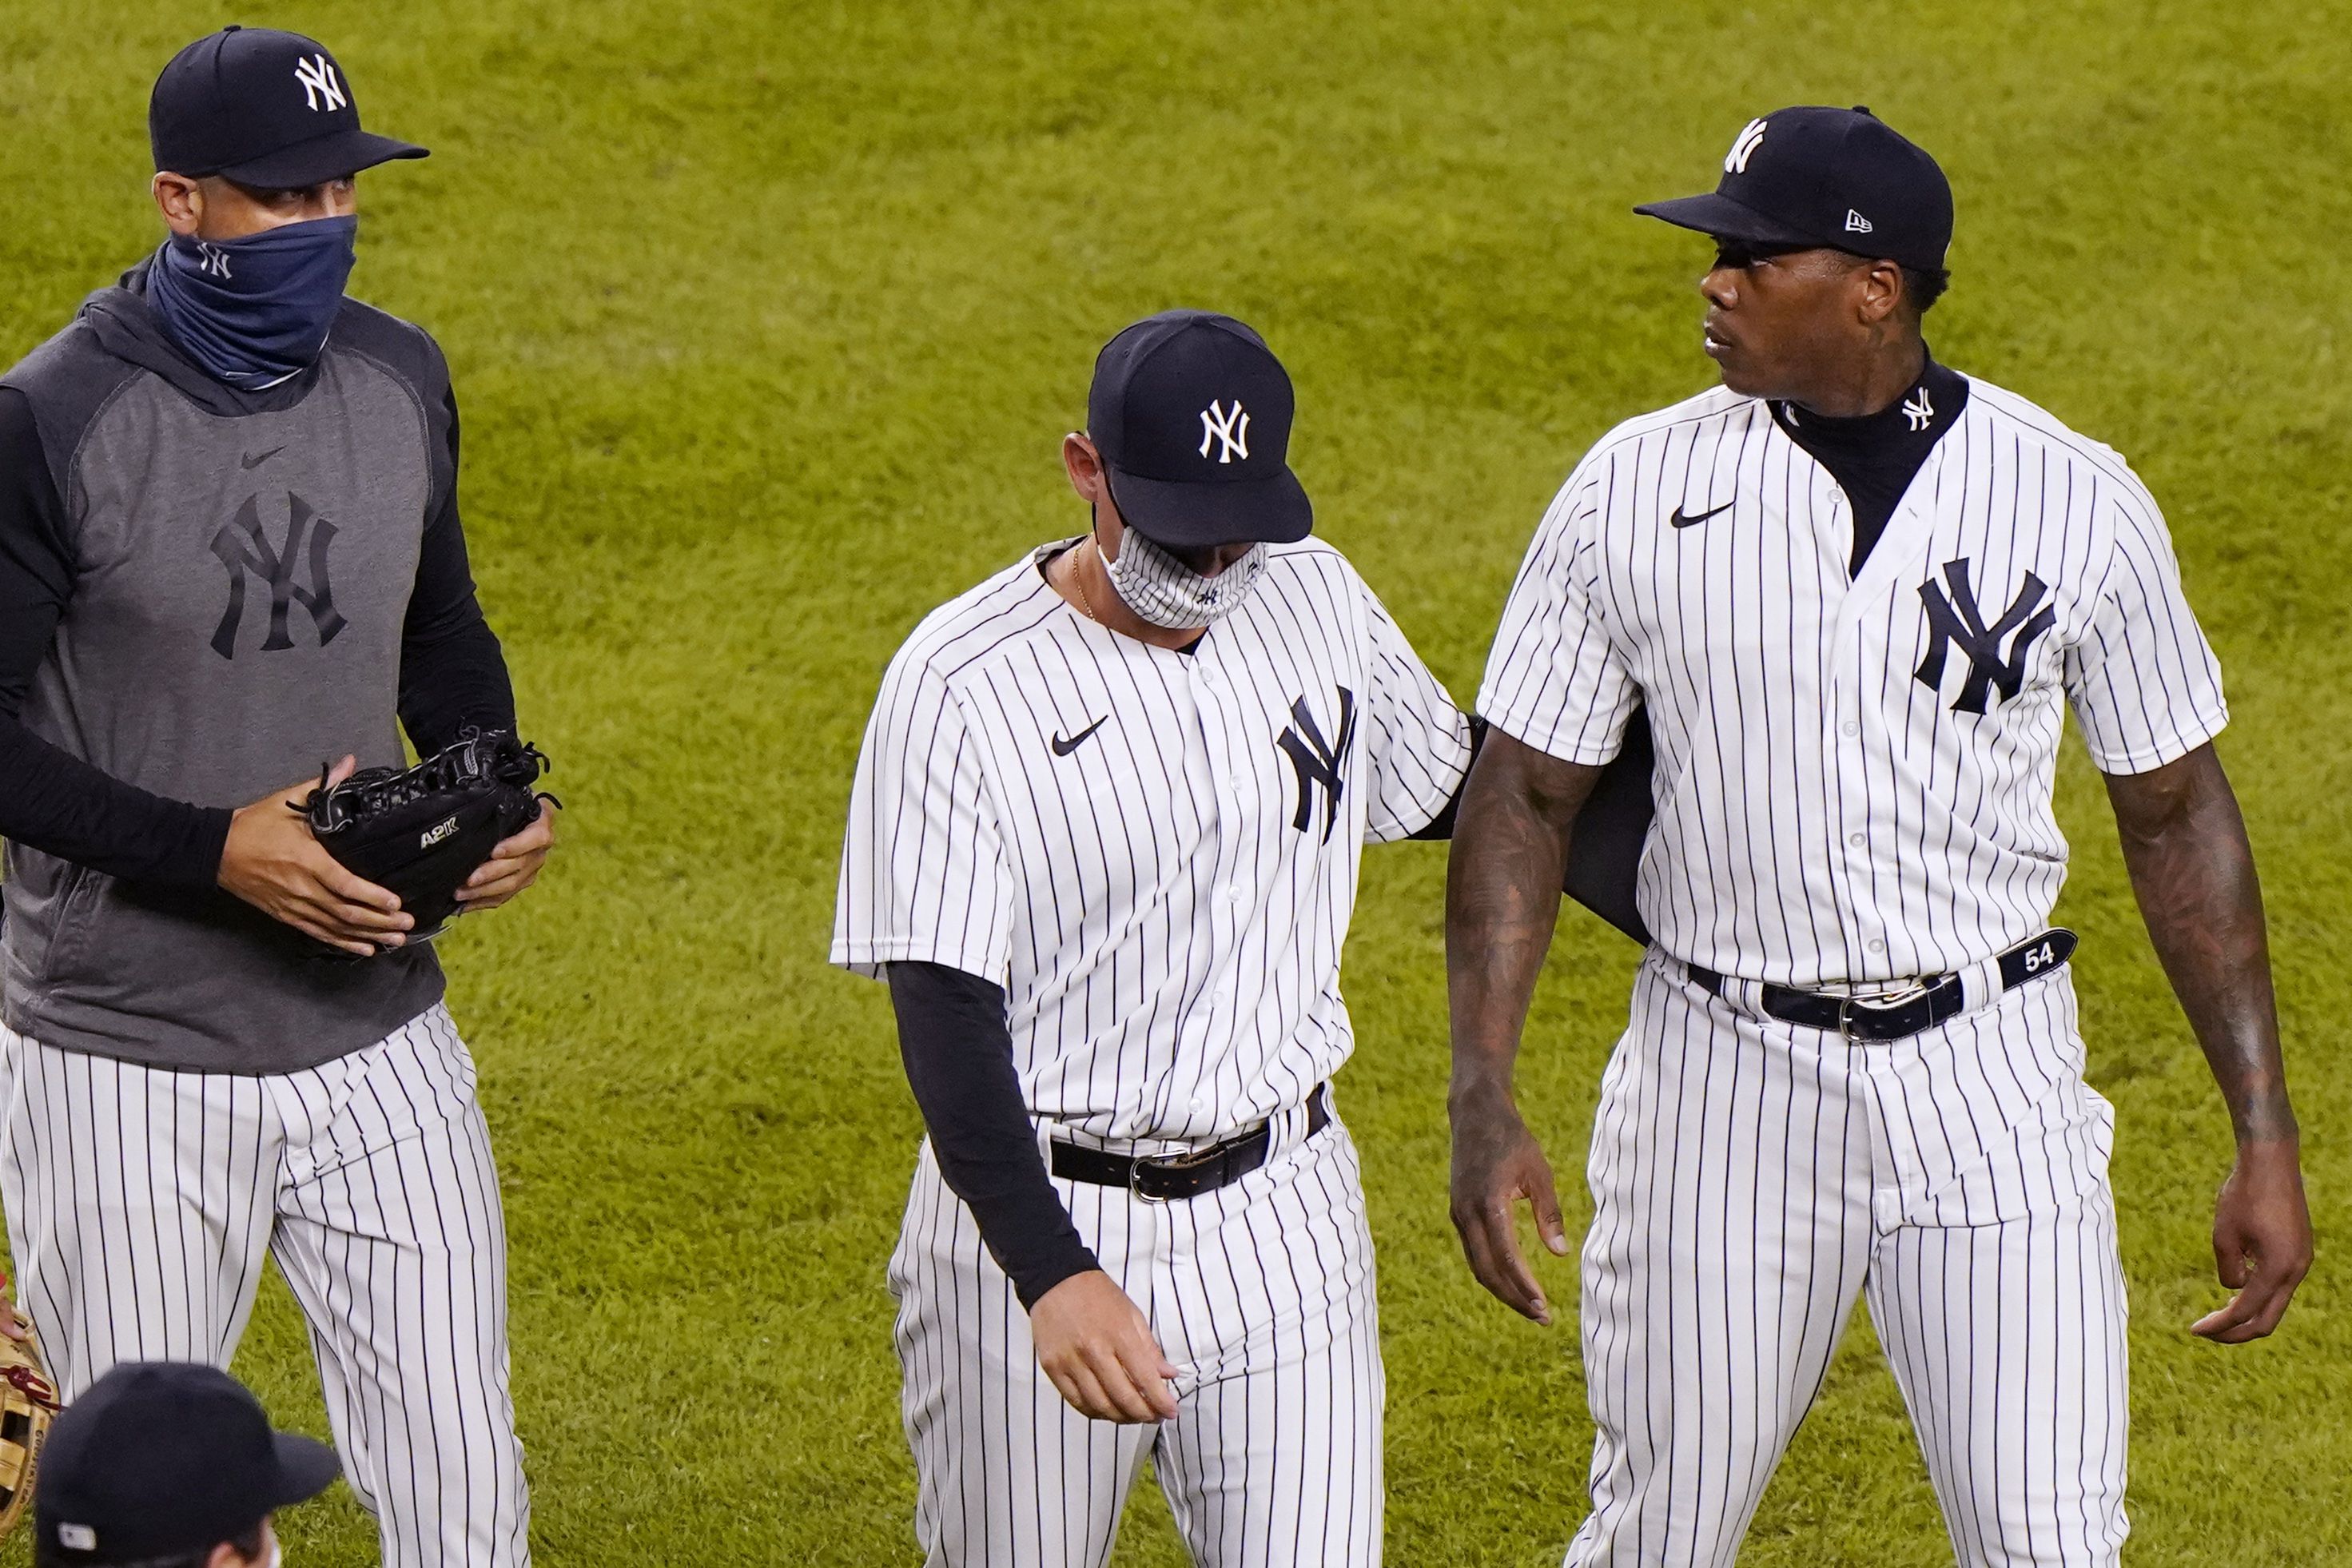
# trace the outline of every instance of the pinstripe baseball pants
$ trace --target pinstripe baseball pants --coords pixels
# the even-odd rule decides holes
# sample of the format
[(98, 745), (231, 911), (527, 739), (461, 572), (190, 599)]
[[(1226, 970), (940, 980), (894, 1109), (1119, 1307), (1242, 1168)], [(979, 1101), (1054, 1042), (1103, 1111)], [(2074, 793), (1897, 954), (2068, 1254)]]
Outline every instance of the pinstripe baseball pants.
[(1055, 1180), (1081, 1235), (1148, 1318), (1178, 1377), (1179, 1416), (1157, 1426), (1092, 1421), (1073, 1412), (1038, 1366), (1025, 1313), (924, 1145), (889, 1278), (896, 1296), (905, 1426), (919, 1474), (916, 1531), (932, 1568), (1093, 1568), (1108, 1560), (1127, 1495), (1148, 1453), (1193, 1561), (1204, 1568), (1371, 1568), (1381, 1560), (1383, 1372), (1378, 1340), (1372, 1258), (1355, 1146), (1336, 1119), (1320, 1135), (1297, 1142), (1304, 1112), (1286, 1112), (1269, 1163), (1230, 1186), (1189, 1201), (1150, 1204), (1122, 1190)]
[(0, 1188), (24, 1305), (66, 1398), (71, 1399), (119, 1360), (174, 1359), (227, 1365), (249, 1319), (266, 1250), (275, 1257), (308, 1321), (334, 1437), (352, 1489), (380, 1521), (383, 1563), (401, 1568), (509, 1568), (528, 1563), (528, 1502), (509, 1385), (503, 1218), (471, 1059), (446, 1011), (437, 1005), (370, 1048), (299, 1073), (258, 1078), (159, 1069), (45, 1046), (0, 1026)]
[(1857, 1042), (1754, 1016), (1699, 989), (1654, 950), (1636, 980), (1632, 1018), (1604, 1078), (1589, 1172), (1597, 1213), (1583, 1250), (1582, 1342), (1596, 1434), (1590, 1515), (1566, 1554), (1570, 1568), (1731, 1564), (1775, 1465), (1817, 1393), (1857, 1294), (1864, 1296), (1915, 1426), (1958, 1562), (1967, 1565), (2114, 1565), (2125, 1536), (2126, 1308), (2108, 1171), (2113, 1110), (2084, 1080), (2074, 998), (2065, 972), (2013, 989), (1989, 1005), (1900, 1042)]

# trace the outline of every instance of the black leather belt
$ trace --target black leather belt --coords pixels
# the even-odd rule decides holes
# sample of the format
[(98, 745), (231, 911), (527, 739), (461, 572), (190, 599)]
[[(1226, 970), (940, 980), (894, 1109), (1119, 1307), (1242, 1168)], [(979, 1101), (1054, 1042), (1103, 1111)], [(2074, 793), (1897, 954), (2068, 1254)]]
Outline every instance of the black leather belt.
[[(1913, 988), (1885, 998), (1851, 997), (1766, 984), (1759, 986), (1761, 1009), (1769, 1016), (1792, 1025), (1839, 1033), (1843, 1037), (1883, 1042), (1906, 1037), (1940, 1024), (1969, 1008), (1960, 974), (1948, 973), (1922, 979)], [(2055, 927), (1998, 955), (1997, 963), (2003, 992), (2057, 971), (2069, 961), (2079, 942), (2075, 932)], [(1723, 996), (1727, 981), (1719, 973), (1695, 964), (1685, 965), (1691, 981), (1713, 994)]]
[[(1273, 1124), (1269, 1121), (1236, 1137), (1188, 1154), (1158, 1159), (1136, 1158), (1058, 1141), (1052, 1144), (1051, 1168), (1053, 1175), (1096, 1184), (1126, 1188), (1146, 1201), (1165, 1202), (1192, 1198), (1232, 1184), (1262, 1166), (1271, 1152)], [(1326, 1084), (1318, 1084), (1307, 1100), (1307, 1137), (1317, 1135), (1330, 1123)]]

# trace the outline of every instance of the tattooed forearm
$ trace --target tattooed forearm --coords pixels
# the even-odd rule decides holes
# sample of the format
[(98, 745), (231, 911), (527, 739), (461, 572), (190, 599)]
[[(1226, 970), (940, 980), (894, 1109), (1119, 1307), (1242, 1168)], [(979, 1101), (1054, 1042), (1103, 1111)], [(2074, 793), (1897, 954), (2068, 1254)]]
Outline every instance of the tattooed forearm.
[(2292, 1140), (2297, 1132), (2284, 1075), (2259, 881), (2240, 811), (2228, 780), (2210, 745), (2145, 774), (2107, 777), (2126, 864), (2152, 942), (2225, 1098), (2240, 1143)]
[(1560, 762), (1496, 731), (1479, 755), (1464, 792), (1450, 858), (1446, 927), (1455, 1100), (1507, 1087), (1523, 1022), (1557, 922), (1571, 826), (1601, 770)]

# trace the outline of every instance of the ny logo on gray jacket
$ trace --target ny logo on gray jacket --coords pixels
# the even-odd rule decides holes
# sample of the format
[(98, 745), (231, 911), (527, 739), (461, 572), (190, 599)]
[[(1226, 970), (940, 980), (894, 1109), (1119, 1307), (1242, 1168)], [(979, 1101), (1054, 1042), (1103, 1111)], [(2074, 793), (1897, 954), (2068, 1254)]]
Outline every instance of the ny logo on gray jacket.
[[(209, 546), (228, 573), (228, 599), (210, 645), (222, 658), (233, 659), (246, 600), (246, 578), (248, 573), (268, 585), (271, 597), (268, 632), (260, 646), (262, 651), (284, 650), (295, 646), (289, 633), (290, 608), (298, 602), (309, 614), (322, 647), (348, 624), (334, 606), (330, 572), (330, 550), (337, 531), (333, 523), (320, 516), (301, 496), (289, 491), (289, 521), (283, 550), (272, 548), (260, 519), (257, 495), (247, 498), (232, 523), (222, 525)], [(305, 557), (305, 536), (310, 584), (299, 584), (294, 574)]]

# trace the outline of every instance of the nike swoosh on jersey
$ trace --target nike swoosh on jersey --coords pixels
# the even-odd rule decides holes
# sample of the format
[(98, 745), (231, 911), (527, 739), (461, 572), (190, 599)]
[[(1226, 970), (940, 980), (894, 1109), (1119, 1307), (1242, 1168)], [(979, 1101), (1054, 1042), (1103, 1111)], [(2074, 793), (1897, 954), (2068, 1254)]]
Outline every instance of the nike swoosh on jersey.
[(1673, 528), (1681, 529), (1696, 525), (1727, 510), (1735, 503), (1727, 502), (1706, 511), (1694, 515), (1686, 514), (1679, 503), (1669, 519)]
[(256, 455), (241, 456), (240, 461), (243, 469), (249, 471), (257, 468), (285, 448), (282, 445)]
[(1053, 752), (1057, 757), (1066, 757), (1096, 733), (1108, 721), (1107, 715), (1083, 731), (1066, 739), (1057, 734), (1052, 738), (1050, 744)]

